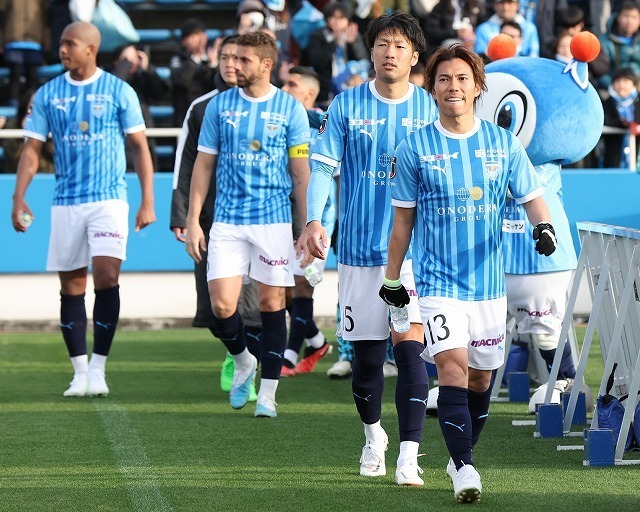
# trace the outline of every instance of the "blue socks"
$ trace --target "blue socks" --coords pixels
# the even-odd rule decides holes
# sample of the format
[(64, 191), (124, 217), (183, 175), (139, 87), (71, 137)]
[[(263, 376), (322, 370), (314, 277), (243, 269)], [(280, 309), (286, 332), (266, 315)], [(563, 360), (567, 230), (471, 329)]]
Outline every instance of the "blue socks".
[(86, 332), (87, 322), (85, 303), (85, 294), (77, 295), (67, 295), (61, 294), (60, 325), (62, 334), (70, 357), (74, 357), (87, 354)]
[[(576, 371), (574, 365), (570, 346), (568, 341), (566, 341), (564, 347), (558, 375), (558, 379), (567, 378), (575, 378)], [(557, 348), (550, 350), (538, 350), (545, 361), (549, 370), (551, 369)]]
[(438, 417), (441, 429), (449, 452), (457, 470), (464, 465), (473, 465), (472, 454), (472, 423), (468, 403), (468, 389), (454, 386), (440, 386), (438, 400)]
[(428, 395), (428, 377), (426, 367), (423, 360), (420, 356), (424, 349), (424, 344), (411, 340), (398, 343), (393, 349), (398, 372), (395, 397), (398, 417), (400, 442), (407, 441), (413, 441), (419, 443), (421, 440), (426, 410), (426, 406)]
[(383, 367), (385, 359), (387, 340), (373, 341), (353, 341), (354, 358), (352, 364), (352, 388), (355, 404), (363, 424), (373, 424), (379, 421), (381, 416), (381, 405), (384, 383)]
[(492, 386), (490, 386), (485, 392), (476, 392), (468, 389), (468, 406), (472, 427), (472, 446), (476, 446), (489, 414), (489, 410)]
[(291, 319), (289, 337), (288, 343), (286, 348), (295, 352), (299, 353), (310, 325), (313, 321), (313, 298), (293, 298), (290, 313)]
[(105, 356), (108, 356), (119, 319), (120, 306), (119, 285), (111, 288), (100, 290), (95, 290), (95, 300), (93, 312), (94, 334), (94, 344), (93, 353)]
[(287, 337), (286, 320), (286, 310), (284, 309), (274, 312), (260, 312), (262, 323), (261, 348), (261, 378), (266, 379), (279, 380)]
[(225, 319), (222, 319), (214, 316), (215, 329), (217, 332), (219, 337), (231, 355), (237, 355), (243, 352), (246, 347), (243, 323), (240, 315), (237, 310), (229, 317)]

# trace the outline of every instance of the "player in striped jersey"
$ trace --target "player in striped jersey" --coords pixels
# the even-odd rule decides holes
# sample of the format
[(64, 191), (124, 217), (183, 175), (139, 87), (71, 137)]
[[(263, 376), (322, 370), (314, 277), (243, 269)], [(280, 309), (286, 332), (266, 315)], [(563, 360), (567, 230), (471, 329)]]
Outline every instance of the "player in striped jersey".
[[(577, 259), (562, 198), (561, 167), (556, 163), (545, 163), (534, 167), (545, 189), (544, 198), (550, 211), (559, 244), (558, 249), (549, 258), (542, 257), (533, 250), (534, 240), (528, 236), (532, 229), (522, 206), (511, 200), (507, 201), (503, 226), (503, 253), (505, 261), (508, 321), (511, 317), (516, 321), (512, 350), (516, 349), (517, 344), (526, 344), (529, 337), (550, 370), (558, 346), (562, 322), (565, 314), (567, 292), (573, 271), (577, 265)], [(559, 379), (575, 378), (575, 370), (570, 346), (567, 341), (562, 348), (563, 353), (558, 376)], [(512, 359), (507, 359), (505, 374), (509, 371)], [(512, 371), (527, 371), (519, 368)]]
[[(96, 60), (100, 42), (100, 33), (96, 27), (88, 23), (76, 22), (67, 26), (61, 37), (59, 54), (67, 72), (43, 85), (36, 93), (32, 110), (25, 123), (26, 143), (18, 166), (12, 214), (13, 227), (18, 231), (27, 231), (21, 219), (22, 214), (33, 215), (25, 200), (25, 193), (38, 167), (39, 156), (50, 132), (54, 142), (55, 188), (51, 218), (51, 234), (46, 269), (58, 272), (61, 284), (61, 329), (74, 369), (74, 378), (64, 396), (107, 395), (109, 391), (105, 378), (105, 366), (119, 317), (120, 300), (118, 283), (121, 263), (125, 258), (128, 232), (128, 205), (126, 201), (126, 185), (125, 136), (133, 147), (136, 167), (142, 190), (142, 203), (135, 219), (136, 231), (155, 221), (153, 202), (153, 167), (145, 133), (145, 127), (139, 101), (135, 92), (128, 84), (97, 67)], [(93, 354), (89, 363), (87, 354), (85, 294), (89, 262), (91, 264), (95, 289)]]
[[(309, 125), (306, 113), (300, 102), (270, 84), (270, 74), (277, 61), (277, 47), (272, 37), (260, 32), (242, 34), (237, 40), (236, 76), (238, 88), (230, 89), (214, 97), (207, 107), (199, 139), (198, 150), (193, 172), (187, 218), (186, 249), (197, 263), (202, 259), (201, 250), (207, 249), (199, 218), (215, 167), (217, 192), (208, 251), (208, 280), (215, 325), (221, 339), (234, 358), (235, 368), (229, 403), (236, 409), (245, 407), (256, 371), (257, 360), (246, 348), (242, 321), (237, 308), (243, 277), (247, 274), (259, 283), (260, 314), (263, 330), (261, 341), (261, 382), (254, 416), (277, 416), (275, 398), (286, 343), (285, 288), (294, 285), (292, 270), (295, 254), (293, 241), (290, 194), (292, 187), (302, 216), (306, 217), (306, 189), (309, 177), (308, 151)], [(305, 245), (306, 231), (303, 227), (298, 240), (298, 253)]]
[[(360, 474), (366, 476), (386, 475), (385, 454), (389, 440), (381, 424), (381, 401), (384, 383), (383, 369), (389, 332), (388, 305), (373, 296), (384, 276), (388, 240), (393, 216), (391, 205), (391, 160), (396, 147), (408, 134), (434, 120), (436, 116), (435, 105), (427, 92), (409, 83), (410, 70), (426, 47), (424, 35), (417, 20), (407, 13), (397, 11), (371, 21), (365, 37), (376, 73), (375, 80), (339, 94), (330, 105), (312, 155), (313, 170), (308, 195), (309, 251), (324, 260), (329, 241), (320, 219), (335, 169), (340, 165), (338, 266), (339, 277), (340, 331), (343, 338), (353, 342), (354, 353), (352, 386), (355, 404), (363, 424), (366, 440), (360, 461)], [(417, 460), (428, 394), (428, 378), (421, 356), (424, 335), (415, 298), (410, 311), (411, 328), (403, 334), (392, 332), (398, 375), (396, 395), (400, 436), (400, 452), (397, 463), (396, 480), (399, 485), (423, 485)], [(403, 276), (408, 287), (414, 289), (409, 259)]]
[(506, 310), (504, 269), (501, 248), (501, 231), (507, 193), (524, 206), (528, 217), (535, 226), (532, 236), (537, 239), (536, 250), (548, 256), (555, 250), (555, 238), (547, 206), (541, 196), (543, 190), (522, 145), (512, 133), (473, 116), (475, 103), (486, 88), (483, 63), (480, 57), (461, 44), (437, 50), (428, 62), (426, 87), (435, 98), (439, 112), (438, 120), (408, 137), (397, 149), (392, 194), (395, 215), (389, 248), (387, 271), (380, 293), (393, 303), (406, 304), (410, 298), (398, 281), (401, 265), (413, 234), (414, 271), (427, 344), (426, 354), (435, 360), (439, 379), (438, 418), (451, 458), (446, 470), (453, 482), (455, 496), (459, 502), (478, 501), (482, 490), (481, 479), (474, 467), (471, 452), (488, 417), (491, 373), (503, 363)]

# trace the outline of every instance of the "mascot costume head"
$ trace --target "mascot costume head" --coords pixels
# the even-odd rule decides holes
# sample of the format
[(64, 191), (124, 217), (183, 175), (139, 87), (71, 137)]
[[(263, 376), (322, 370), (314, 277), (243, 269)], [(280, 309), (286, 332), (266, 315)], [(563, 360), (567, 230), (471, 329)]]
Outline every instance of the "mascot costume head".
[(552, 162), (563, 165), (575, 162), (585, 157), (596, 145), (601, 135), (604, 119), (602, 104), (597, 92), (589, 83), (587, 64), (599, 54), (599, 43), (596, 37), (587, 31), (576, 35), (571, 41), (571, 51), (574, 58), (567, 64), (543, 58), (523, 57), (504, 58), (514, 54), (515, 48), (512, 38), (503, 34), (490, 41), (487, 53), (493, 61), (486, 66), (488, 92), (483, 95), (476, 111), (478, 117), (491, 121), (513, 132), (523, 144), (532, 163), (536, 165)]

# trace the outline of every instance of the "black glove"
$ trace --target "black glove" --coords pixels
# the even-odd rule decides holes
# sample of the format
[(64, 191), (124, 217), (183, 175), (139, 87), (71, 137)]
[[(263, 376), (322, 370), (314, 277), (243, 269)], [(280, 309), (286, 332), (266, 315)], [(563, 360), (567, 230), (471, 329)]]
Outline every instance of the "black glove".
[(382, 286), (379, 291), (379, 295), (389, 306), (402, 307), (408, 305), (410, 301), (408, 293), (405, 287), (401, 283), (399, 279), (396, 281), (392, 281), (385, 278)]
[(557, 244), (557, 240), (553, 226), (549, 223), (545, 222), (541, 222), (533, 229), (533, 239), (537, 241), (535, 248), (538, 253), (542, 255), (549, 256), (556, 250)]

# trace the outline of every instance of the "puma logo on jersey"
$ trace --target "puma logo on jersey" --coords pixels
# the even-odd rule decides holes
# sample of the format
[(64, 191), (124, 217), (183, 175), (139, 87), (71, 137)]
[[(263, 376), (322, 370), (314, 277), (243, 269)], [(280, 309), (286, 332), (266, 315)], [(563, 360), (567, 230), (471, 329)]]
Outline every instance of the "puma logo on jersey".
[(62, 110), (63, 112), (67, 113), (67, 109), (66, 105), (61, 104), (57, 104), (56, 107), (56, 109)]
[(373, 141), (373, 133), (375, 130), (375, 128), (372, 128), (371, 132), (368, 132), (368, 131), (364, 129), (360, 129), (359, 133), (362, 133), (366, 135)]
[(446, 165), (445, 167), (435, 166), (437, 165), (432, 165), (432, 170), (440, 171), (441, 172), (446, 175)]
[(237, 120), (233, 121), (230, 119), (226, 119), (226, 122), (230, 124), (235, 128), (237, 128), (239, 123), (240, 119), (235, 119)]

